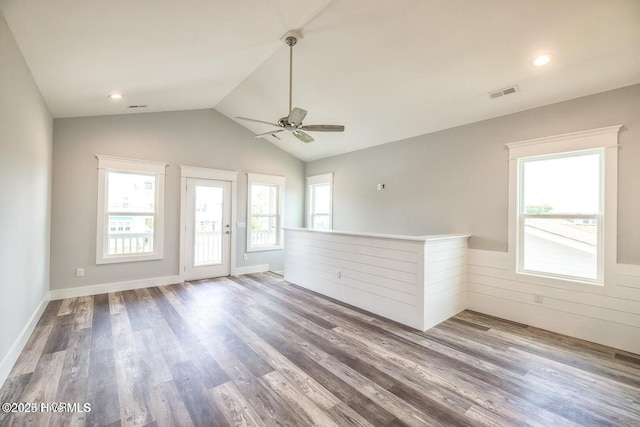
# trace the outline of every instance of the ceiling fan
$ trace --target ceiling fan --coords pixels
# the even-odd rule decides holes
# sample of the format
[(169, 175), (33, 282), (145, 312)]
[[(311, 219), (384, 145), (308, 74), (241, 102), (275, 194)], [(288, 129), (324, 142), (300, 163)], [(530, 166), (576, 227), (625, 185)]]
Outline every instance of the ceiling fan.
[(295, 35), (288, 35), (285, 40), (290, 50), (289, 85), (289, 112), (288, 116), (282, 117), (275, 123), (243, 117), (235, 117), (238, 119), (277, 127), (278, 129), (256, 135), (255, 138), (265, 137), (271, 135), (279, 139), (277, 134), (284, 131), (290, 132), (301, 141), (305, 143), (313, 142), (314, 140), (306, 131), (317, 132), (343, 132), (345, 128), (343, 125), (303, 125), (302, 122), (307, 114), (306, 110), (296, 107), (292, 109), (292, 78), (293, 48), (296, 44), (298, 39)]

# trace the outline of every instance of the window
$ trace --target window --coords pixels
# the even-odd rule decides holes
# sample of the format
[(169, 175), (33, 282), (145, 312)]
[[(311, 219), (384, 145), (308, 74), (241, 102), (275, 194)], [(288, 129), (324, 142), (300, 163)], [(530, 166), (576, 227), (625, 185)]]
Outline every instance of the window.
[(248, 219), (250, 223), (247, 235), (247, 251), (254, 251), (282, 249), (283, 245), (282, 224), (284, 177), (249, 173), (248, 178)]
[(332, 229), (332, 186), (333, 174), (329, 173), (308, 177), (307, 178), (307, 227), (313, 229), (324, 230), (328, 230)]
[(519, 220), (518, 229), (519, 271), (601, 282), (602, 271), (603, 199), (603, 170), (602, 165), (604, 149), (585, 151), (519, 159)]
[(98, 204), (96, 262), (100, 264), (159, 259), (163, 258), (163, 214), (164, 180), (166, 164), (162, 163), (98, 156)]
[(517, 273), (603, 285), (607, 260), (615, 262), (615, 226), (617, 159), (617, 133), (620, 126), (612, 127), (508, 144), (510, 159), (510, 188), (512, 212), (510, 216), (510, 252), (514, 253)]

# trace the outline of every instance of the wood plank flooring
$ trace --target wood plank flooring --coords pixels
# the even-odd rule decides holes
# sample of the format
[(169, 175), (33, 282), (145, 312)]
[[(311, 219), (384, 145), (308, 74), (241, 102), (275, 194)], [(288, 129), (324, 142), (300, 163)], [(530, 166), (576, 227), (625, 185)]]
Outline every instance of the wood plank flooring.
[[(491, 425), (575, 426), (640, 425), (640, 356), (468, 311), (463, 312), (426, 332), (419, 332), (286, 283), (277, 275), (266, 273), (51, 301), (0, 393), (0, 402), (37, 403), (35, 413), (0, 413), (0, 426), (225, 426), (310, 426), (460, 426)], [(65, 403), (68, 409), (57, 413), (42, 404)], [(90, 412), (81, 408), (90, 403)]]

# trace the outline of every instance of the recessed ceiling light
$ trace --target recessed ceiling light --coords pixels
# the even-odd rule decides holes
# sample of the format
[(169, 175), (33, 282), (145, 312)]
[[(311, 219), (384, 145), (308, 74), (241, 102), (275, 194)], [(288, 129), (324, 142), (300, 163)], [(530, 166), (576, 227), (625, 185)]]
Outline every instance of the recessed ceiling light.
[(120, 93), (110, 93), (108, 96), (108, 98), (114, 100), (118, 100), (123, 98), (123, 95)]
[(553, 55), (549, 53), (545, 53), (537, 55), (531, 60), (532, 65), (539, 67), (543, 66), (547, 64), (553, 59)]

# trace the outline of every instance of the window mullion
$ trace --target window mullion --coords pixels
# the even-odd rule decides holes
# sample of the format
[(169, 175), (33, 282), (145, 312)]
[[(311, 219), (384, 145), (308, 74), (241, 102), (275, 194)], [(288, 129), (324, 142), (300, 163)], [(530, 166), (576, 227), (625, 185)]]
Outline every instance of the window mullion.
[(596, 213), (590, 214), (530, 214), (522, 213), (521, 216), (526, 219), (529, 218), (557, 219), (598, 219), (598, 217), (601, 217), (601, 214)]

